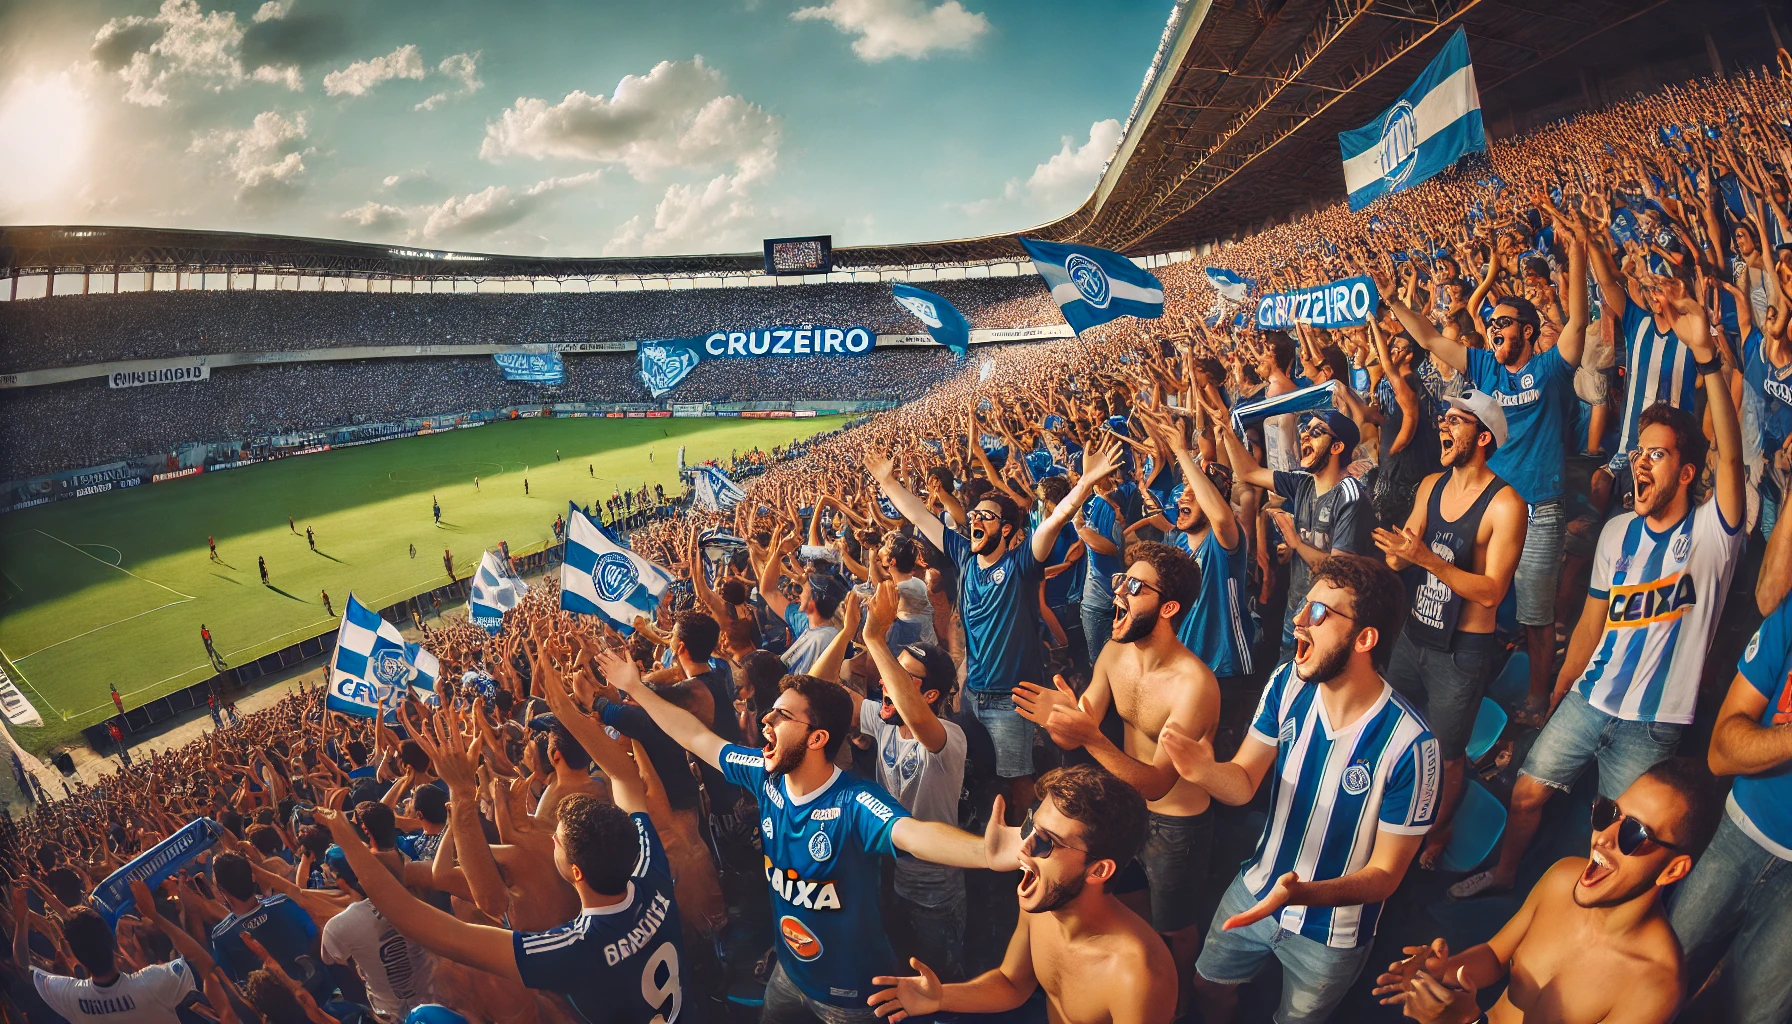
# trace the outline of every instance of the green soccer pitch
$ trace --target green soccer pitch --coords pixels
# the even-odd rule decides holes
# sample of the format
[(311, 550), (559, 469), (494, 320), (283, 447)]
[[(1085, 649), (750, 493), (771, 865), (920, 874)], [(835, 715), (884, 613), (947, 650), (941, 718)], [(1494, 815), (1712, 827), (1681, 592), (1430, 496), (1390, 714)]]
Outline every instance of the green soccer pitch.
[[(41, 752), (114, 713), (107, 682), (116, 685), (129, 708), (207, 678), (212, 672), (198, 632), (203, 622), (226, 662), (236, 666), (332, 628), (351, 592), (370, 607), (383, 607), (445, 583), (443, 549), (452, 549), (457, 573), (465, 576), (486, 549), (507, 541), (513, 554), (536, 549), (552, 539), (551, 524), (571, 500), (595, 506), (621, 488), (661, 483), (674, 492), (679, 445), (692, 463), (779, 444), (839, 426), (845, 417), (806, 419), (527, 419), (361, 446), (36, 507), (0, 517), (0, 649), (19, 672), (18, 684), (45, 720), (43, 729), (13, 729), (20, 744)], [(266, 557), (270, 583), (260, 582), (257, 557)], [(219, 561), (208, 558), (206, 536), (216, 537)], [(442, 523), (432, 524), (432, 497), (441, 501)], [(327, 591), (336, 615), (325, 614), (320, 591)], [(315, 531), (315, 553), (303, 536), (308, 526)]]

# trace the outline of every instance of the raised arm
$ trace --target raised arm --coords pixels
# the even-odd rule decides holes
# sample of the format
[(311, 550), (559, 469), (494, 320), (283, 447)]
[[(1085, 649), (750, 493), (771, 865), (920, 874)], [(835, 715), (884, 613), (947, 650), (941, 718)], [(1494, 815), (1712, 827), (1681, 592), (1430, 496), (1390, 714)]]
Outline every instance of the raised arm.
[[(1716, 463), (1714, 498), (1726, 528), (1740, 529), (1746, 515), (1745, 478), (1738, 413), (1724, 374), (1721, 370), (1700, 377), (1715, 436)], [(1686, 294), (1684, 283), (1668, 277), (1659, 283), (1667, 289), (1675, 311), (1674, 331), (1699, 363), (1712, 363), (1718, 360), (1717, 349), (1711, 337), (1706, 312), (1702, 304)]]
[(1468, 364), (1467, 348), (1438, 332), (1428, 319), (1414, 311), (1399, 298), (1385, 272), (1377, 268), (1370, 273), (1383, 300), (1409, 334), (1427, 351), (1441, 358), (1459, 372), (1466, 372)]
[(1260, 464), (1232, 429), (1228, 414), (1222, 409), (1203, 405), (1213, 425), (1214, 434), (1234, 471), (1234, 478), (1254, 486), (1272, 490), (1275, 486), (1274, 473)]
[(610, 738), (601, 721), (577, 709), (561, 677), (550, 672), (542, 687), (550, 709), (598, 765), (610, 783), (612, 800), (621, 810), (630, 813), (647, 811), (644, 787), (638, 770), (621, 744)]
[(713, 767), (720, 768), (720, 760), (725, 741), (687, 712), (671, 704), (642, 682), (634, 663), (623, 653), (604, 651), (598, 657), (598, 666), (609, 684), (624, 692), (638, 704), (670, 738)]
[(1118, 468), (1120, 459), (1120, 441), (1109, 439), (1101, 448), (1085, 452), (1083, 474), (1069, 492), (1039, 524), (1030, 537), (1031, 550), (1035, 560), (1042, 564), (1049, 559), (1059, 533), (1065, 524), (1083, 506), (1095, 483), (1111, 474)]
[[(1570, 228), (1564, 240), (1569, 255), (1567, 308), (1567, 321), (1558, 337), (1556, 346), (1562, 357), (1570, 366), (1578, 367), (1584, 352), (1585, 333), (1588, 323), (1587, 279), (1588, 263), (1588, 239), (1576, 228)], [(1565, 223), (1566, 218), (1557, 218), (1558, 223)]]
[(1229, 806), (1241, 806), (1250, 801), (1276, 759), (1277, 747), (1247, 733), (1233, 759), (1223, 763), (1215, 761), (1211, 739), (1205, 736), (1192, 736), (1173, 722), (1166, 725), (1159, 737), (1159, 746), (1167, 750), (1178, 773), (1185, 779), (1203, 788), (1215, 799)]
[(914, 735), (930, 753), (939, 753), (945, 746), (948, 736), (947, 730), (924, 698), (918, 683), (902, 666), (898, 658), (887, 645), (886, 636), (896, 617), (898, 600), (895, 584), (885, 581), (879, 585), (866, 616), (863, 644), (877, 666), (884, 691)]
[[(925, 502), (904, 487), (896, 477), (893, 464), (888, 455), (878, 450), (868, 449), (865, 454), (865, 466), (884, 494), (904, 517), (914, 524), (917, 530), (936, 548), (943, 548), (945, 527), (928, 509)], [(955, 519), (962, 524), (962, 514)]]

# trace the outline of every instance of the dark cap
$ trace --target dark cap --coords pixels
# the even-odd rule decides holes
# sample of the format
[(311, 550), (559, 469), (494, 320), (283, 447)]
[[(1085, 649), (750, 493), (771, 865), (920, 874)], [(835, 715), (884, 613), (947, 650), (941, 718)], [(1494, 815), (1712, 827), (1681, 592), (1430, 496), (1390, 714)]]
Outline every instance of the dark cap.
[(806, 578), (813, 598), (817, 604), (830, 604), (836, 608), (846, 598), (848, 591), (848, 584), (838, 574), (822, 572), (811, 572)]
[(527, 723), (528, 727), (531, 731), (542, 732), (553, 730), (560, 724), (556, 715), (552, 713), (543, 713), (530, 718)]
[(922, 691), (937, 690), (943, 693), (950, 693), (955, 686), (957, 675), (956, 666), (948, 653), (936, 645), (920, 643), (913, 643), (902, 646), (897, 653), (906, 653), (922, 663), (924, 674), (919, 682)]
[(1343, 457), (1346, 462), (1350, 459), (1351, 454), (1360, 442), (1360, 432), (1354, 421), (1345, 413), (1336, 409), (1316, 410), (1309, 419), (1319, 419), (1335, 439), (1344, 443), (1345, 447)]

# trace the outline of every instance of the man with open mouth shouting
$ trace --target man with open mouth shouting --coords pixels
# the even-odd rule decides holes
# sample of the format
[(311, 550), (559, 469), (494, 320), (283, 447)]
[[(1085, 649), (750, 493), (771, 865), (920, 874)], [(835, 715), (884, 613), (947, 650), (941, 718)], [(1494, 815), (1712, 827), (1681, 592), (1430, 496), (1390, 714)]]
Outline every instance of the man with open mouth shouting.
[(893, 1023), (936, 1012), (1001, 1013), (1021, 1007), (1037, 987), (1045, 990), (1052, 1020), (1072, 1024), (1105, 1024), (1112, 1021), (1169, 1024), (1178, 996), (1172, 958), (1152, 928), (1109, 892), (1116, 873), (1140, 850), (1146, 836), (1146, 807), (1138, 792), (1105, 770), (1094, 765), (1075, 765), (1047, 772), (1038, 782), (1039, 807), (1027, 817), (1018, 854), (1022, 877), (1017, 890), (1021, 913), (1001, 966), (964, 984), (942, 984), (934, 970), (917, 958), (910, 961), (918, 976), (880, 976), (872, 980), (879, 989), (869, 1000), (878, 1015)]
[(1289, 1024), (1325, 1021), (1367, 964), (1384, 902), (1399, 885), (1436, 813), (1442, 770), (1440, 750), (1421, 717), (1381, 676), (1406, 615), (1404, 588), (1396, 574), (1380, 561), (1341, 553), (1321, 561), (1295, 619), (1295, 658), (1273, 671), (1241, 748), (1229, 762), (1216, 763), (1210, 738), (1188, 734), (1171, 721), (1158, 738), (1181, 776), (1231, 807), (1249, 802), (1272, 767), (1269, 814), (1255, 853), (1222, 897), (1196, 967), (1195, 987), (1207, 1024), (1228, 1024), (1237, 1005), (1237, 987), (1251, 980), (1272, 956), (1282, 964), (1284, 981), (1276, 1021)]
[[(1430, 1024), (1514, 1024), (1543, 1020), (1572, 1024), (1617, 1020), (1646, 1024), (1671, 1020), (1679, 1007), (1685, 980), (1679, 945), (1662, 904), (1663, 890), (1685, 877), (1715, 830), (1720, 812), (1717, 785), (1703, 765), (1689, 758), (1673, 758), (1655, 765), (1614, 800), (1599, 798), (1593, 805), (1590, 857), (1569, 857), (1554, 864), (1534, 886), (1517, 914), (1491, 939), (1452, 957), (1443, 938), (1402, 950), (1408, 955), (1377, 978), (1376, 992), (1386, 1004), (1403, 1006), (1406, 1017)], [(1510, 975), (1508, 987), (1484, 1017), (1476, 999), (1476, 992)]]

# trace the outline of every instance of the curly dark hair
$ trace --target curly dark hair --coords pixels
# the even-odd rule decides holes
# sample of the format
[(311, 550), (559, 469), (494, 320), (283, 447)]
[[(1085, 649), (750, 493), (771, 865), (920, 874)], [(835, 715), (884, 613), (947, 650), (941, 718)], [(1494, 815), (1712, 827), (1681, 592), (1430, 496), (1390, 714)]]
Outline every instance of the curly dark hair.
[(1664, 401), (1659, 401), (1644, 409), (1640, 416), (1638, 426), (1638, 437), (1642, 430), (1653, 425), (1666, 426), (1674, 435), (1676, 452), (1682, 464), (1691, 466), (1696, 470), (1692, 486), (1696, 488), (1704, 468), (1709, 448), (1709, 444), (1698, 418), (1690, 411), (1676, 407)]
[(823, 752), (830, 761), (834, 758), (847, 738), (857, 718), (858, 703), (847, 690), (838, 683), (803, 674), (786, 674), (779, 684), (779, 692), (795, 690), (807, 701), (813, 729), (826, 731), (828, 735)]
[(1311, 580), (1315, 583), (1323, 581), (1351, 592), (1354, 597), (1355, 624), (1360, 629), (1372, 628), (1377, 630), (1377, 642), (1370, 658), (1377, 672), (1385, 670), (1408, 613), (1408, 602), (1405, 587), (1399, 576), (1382, 561), (1348, 553), (1336, 553), (1330, 555), (1313, 570)]
[(1041, 800), (1050, 796), (1059, 812), (1080, 824), (1080, 835), (1074, 838), (1084, 846), (1091, 861), (1107, 859), (1116, 863), (1116, 873), (1136, 856), (1147, 838), (1148, 814), (1144, 798), (1138, 791), (1101, 767), (1091, 764), (1078, 764), (1053, 769), (1040, 777), (1035, 784), (1036, 797)]
[(1125, 564), (1129, 567), (1136, 562), (1144, 562), (1153, 568), (1157, 576), (1157, 587), (1162, 601), (1178, 601), (1180, 608), (1172, 617), (1172, 625), (1178, 629), (1195, 604), (1201, 583), (1201, 570), (1192, 557), (1178, 548), (1160, 542), (1142, 541), (1127, 545), (1124, 557)]

